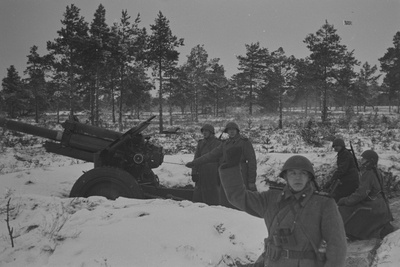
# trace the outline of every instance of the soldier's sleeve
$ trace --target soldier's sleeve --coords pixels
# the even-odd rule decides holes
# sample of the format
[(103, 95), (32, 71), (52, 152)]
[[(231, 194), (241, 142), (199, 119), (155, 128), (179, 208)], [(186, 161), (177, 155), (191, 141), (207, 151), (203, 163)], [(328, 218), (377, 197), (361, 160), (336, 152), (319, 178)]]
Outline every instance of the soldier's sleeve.
[[(216, 143), (215, 147), (217, 147), (223, 144), (223, 143), (220, 139), (216, 139)], [(220, 157), (218, 161), (218, 163), (220, 166), (223, 162), (223, 153)], [(220, 147), (222, 148), (222, 146)], [(222, 150), (221, 151), (222, 154)]]
[(349, 196), (344, 198), (344, 201), (345, 205), (350, 206), (355, 205), (363, 200), (367, 198), (372, 188), (371, 179), (375, 177), (370, 177), (371, 173), (369, 172), (365, 172), (367, 173), (364, 173), (360, 180), (360, 182), (359, 186), (354, 193), (353, 193)]
[[(201, 140), (197, 143), (196, 152), (195, 150), (194, 161), (197, 158), (199, 158), (201, 154)], [(198, 172), (197, 166), (194, 166), (192, 169), (192, 175), (195, 174), (199, 173)]]
[(223, 143), (220, 144), (220, 145), (215, 148), (210, 152), (199, 157), (194, 160), (193, 161), (193, 162), (195, 166), (202, 165), (206, 163), (217, 161), (221, 158), (223, 154), (222, 149), (223, 151)]
[(199, 156), (200, 158), (201, 152), (201, 141), (202, 143), (201, 139), (197, 144), (196, 150), (195, 152), (194, 159), (198, 158)]
[(322, 237), (327, 243), (326, 254), (326, 262), (324, 267), (344, 267), (346, 258), (347, 248), (347, 244), (345, 231), (342, 219), (335, 202), (332, 198), (324, 198), (324, 202), (321, 206), (320, 212), (322, 213), (321, 227)]
[(233, 205), (239, 209), (251, 215), (261, 218), (263, 218), (267, 208), (268, 202), (268, 192), (254, 192), (246, 189), (241, 176), (239, 166), (235, 166), (235, 167), (223, 169), (219, 169), (220, 174), (221, 182), (226, 194), (228, 201)]
[(338, 159), (337, 168), (333, 175), (332, 179), (340, 179), (345, 175), (348, 170), (350, 163), (353, 159), (349, 156), (351, 156), (350, 153), (344, 153), (343, 156)]
[(244, 151), (244, 156), (247, 161), (248, 169), (248, 183), (254, 183), (256, 182), (257, 170), (257, 165), (255, 152), (253, 146), (249, 140), (247, 140), (246, 142), (245, 140)]

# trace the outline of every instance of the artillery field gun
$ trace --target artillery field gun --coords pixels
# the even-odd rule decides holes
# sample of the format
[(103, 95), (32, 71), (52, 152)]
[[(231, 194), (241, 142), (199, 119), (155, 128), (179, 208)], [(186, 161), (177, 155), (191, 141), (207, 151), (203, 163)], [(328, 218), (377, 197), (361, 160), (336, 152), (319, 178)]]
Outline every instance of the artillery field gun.
[(140, 123), (125, 133), (121, 133), (69, 120), (62, 123), (64, 131), (51, 130), (20, 122), (0, 118), (0, 126), (6, 129), (29, 134), (49, 139), (44, 144), (46, 151), (61, 155), (94, 163), (94, 168), (86, 172), (76, 181), (71, 190), (70, 197), (104, 196), (109, 199), (115, 199), (121, 197), (144, 199), (149, 198), (167, 198), (192, 200), (193, 190), (189, 189), (167, 188), (160, 185), (158, 178), (154, 173), (152, 169), (159, 167), (163, 162), (164, 155), (162, 147), (151, 143), (149, 136), (144, 136), (140, 133), (147, 128), (154, 116)]

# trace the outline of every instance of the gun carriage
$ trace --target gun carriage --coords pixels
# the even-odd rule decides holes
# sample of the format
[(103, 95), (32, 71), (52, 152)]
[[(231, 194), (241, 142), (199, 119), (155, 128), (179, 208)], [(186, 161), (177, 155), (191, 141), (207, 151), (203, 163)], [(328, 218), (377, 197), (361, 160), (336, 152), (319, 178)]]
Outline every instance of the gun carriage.
[(70, 193), (70, 197), (104, 196), (109, 199), (115, 199), (121, 197), (144, 199), (149, 198), (170, 198), (180, 200), (184, 199), (192, 200), (193, 189), (168, 188), (161, 185), (157, 176), (152, 169), (159, 167), (164, 161), (163, 147), (150, 143), (150, 136), (144, 136), (142, 133), (156, 116), (152, 116), (126, 132), (122, 133), (98, 127), (80, 123), (73, 120), (67, 120), (62, 124), (64, 131), (52, 130), (16, 121), (0, 118), (0, 126), (6, 129), (49, 139), (44, 144), (44, 148), (49, 152), (85, 161), (94, 163), (94, 168), (86, 172), (75, 181)]

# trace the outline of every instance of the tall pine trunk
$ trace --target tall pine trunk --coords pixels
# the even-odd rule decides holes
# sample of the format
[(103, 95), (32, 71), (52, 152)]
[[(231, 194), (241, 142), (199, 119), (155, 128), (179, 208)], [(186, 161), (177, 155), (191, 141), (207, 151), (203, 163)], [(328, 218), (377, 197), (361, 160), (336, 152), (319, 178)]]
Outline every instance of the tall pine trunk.
[(121, 66), (121, 71), (120, 84), (120, 88), (119, 105), (119, 117), (118, 121), (119, 127), (119, 131), (122, 132), (123, 130), (122, 119), (123, 113), (122, 115), (123, 100), (124, 82), (124, 66)]
[(94, 99), (94, 106), (95, 124), (97, 126), (99, 126), (99, 71), (97, 66), (96, 73), (96, 80), (95, 84)]
[(162, 87), (163, 83), (162, 72), (162, 63), (160, 58), (159, 65), (159, 132), (162, 133), (163, 131), (163, 109), (162, 105), (163, 95), (162, 97), (163, 92)]

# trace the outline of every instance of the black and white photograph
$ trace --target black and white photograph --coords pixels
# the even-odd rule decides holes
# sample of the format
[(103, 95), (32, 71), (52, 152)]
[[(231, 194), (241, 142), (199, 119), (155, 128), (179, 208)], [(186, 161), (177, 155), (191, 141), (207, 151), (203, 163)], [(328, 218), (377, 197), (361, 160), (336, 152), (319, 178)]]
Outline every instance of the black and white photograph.
[(400, 0), (73, 0), (0, 0), (0, 267), (348, 267), (400, 267)]

